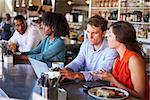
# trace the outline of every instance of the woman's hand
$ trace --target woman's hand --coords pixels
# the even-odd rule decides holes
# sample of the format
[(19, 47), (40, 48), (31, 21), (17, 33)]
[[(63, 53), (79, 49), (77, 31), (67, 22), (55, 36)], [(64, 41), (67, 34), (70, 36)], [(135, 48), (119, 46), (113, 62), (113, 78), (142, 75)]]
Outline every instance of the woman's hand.
[(112, 74), (104, 70), (99, 70), (101, 71), (93, 71), (90, 73), (94, 76), (99, 77), (99, 79), (111, 82), (113, 82), (114, 78), (115, 79)]

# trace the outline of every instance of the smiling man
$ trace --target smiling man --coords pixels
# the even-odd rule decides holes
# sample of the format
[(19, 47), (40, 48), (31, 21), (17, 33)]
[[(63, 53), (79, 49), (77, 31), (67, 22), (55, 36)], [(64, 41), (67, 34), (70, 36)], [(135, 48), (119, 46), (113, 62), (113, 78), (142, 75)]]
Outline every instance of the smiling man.
[[(115, 50), (109, 48), (107, 41), (104, 36), (105, 36), (107, 28), (107, 23), (108, 23), (105, 19), (98, 15), (92, 17), (88, 20), (87, 29), (88, 35), (88, 39), (83, 42), (80, 48), (79, 54), (77, 56), (72, 62), (67, 65), (64, 69), (60, 71), (62, 76), (63, 76), (62, 80), (65, 79), (75, 80), (76, 79), (89, 81), (92, 80), (97, 80), (97, 78), (92, 76), (90, 72), (91, 71), (97, 71), (102, 70), (111, 71), (113, 64), (115, 57), (116, 59), (117, 54)], [(84, 70), (80, 70), (84, 68)]]

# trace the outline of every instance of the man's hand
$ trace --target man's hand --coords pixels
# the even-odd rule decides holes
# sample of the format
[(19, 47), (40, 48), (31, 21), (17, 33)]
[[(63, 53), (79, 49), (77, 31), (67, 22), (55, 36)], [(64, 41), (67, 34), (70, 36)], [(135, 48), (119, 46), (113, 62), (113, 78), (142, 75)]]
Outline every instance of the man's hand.
[(61, 82), (62, 81), (66, 79), (73, 80), (79, 79), (80, 80), (84, 80), (84, 75), (81, 73), (71, 71), (71, 69), (66, 68), (61, 70), (60, 69), (60, 73), (62, 76)]

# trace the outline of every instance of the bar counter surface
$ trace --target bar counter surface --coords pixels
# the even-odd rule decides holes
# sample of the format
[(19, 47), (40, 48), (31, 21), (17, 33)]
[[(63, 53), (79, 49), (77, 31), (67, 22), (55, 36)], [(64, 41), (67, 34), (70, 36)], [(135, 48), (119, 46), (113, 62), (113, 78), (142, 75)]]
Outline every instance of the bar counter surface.
[[(33, 94), (36, 93), (41, 95), (41, 90), (37, 83), (37, 77), (35, 75), (34, 71), (32, 67), (32, 65), (28, 64), (17, 64), (13, 65), (11, 64), (7, 64), (9, 65), (4, 65), (3, 70), (3, 77), (4, 78), (0, 79), (0, 88), (9, 96), (7, 97), (18, 99), (29, 100), (33, 100)], [(83, 90), (85, 89), (81, 86), (83, 86), (83, 84), (98, 84), (101, 82), (87, 82), (80, 81), (76, 82), (72, 82), (60, 83), (60, 87), (65, 89), (67, 92), (67, 100), (94, 100), (96, 99), (90, 96), (85, 92)], [(103, 84), (105, 84), (104, 82)]]

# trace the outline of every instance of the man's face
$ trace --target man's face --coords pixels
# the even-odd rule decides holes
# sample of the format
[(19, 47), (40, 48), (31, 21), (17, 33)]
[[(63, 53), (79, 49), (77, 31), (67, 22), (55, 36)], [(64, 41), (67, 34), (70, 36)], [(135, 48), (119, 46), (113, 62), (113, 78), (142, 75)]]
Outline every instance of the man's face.
[(18, 32), (22, 35), (25, 33), (26, 29), (27, 25), (26, 27), (26, 22), (24, 20), (20, 19), (21, 20), (15, 20), (15, 27)]
[(94, 45), (98, 45), (102, 42), (105, 35), (105, 32), (102, 32), (101, 28), (99, 27), (92, 26), (89, 24), (87, 24), (87, 26), (88, 38), (91, 44)]
[(5, 15), (5, 19), (8, 21), (11, 19), (8, 15)]

